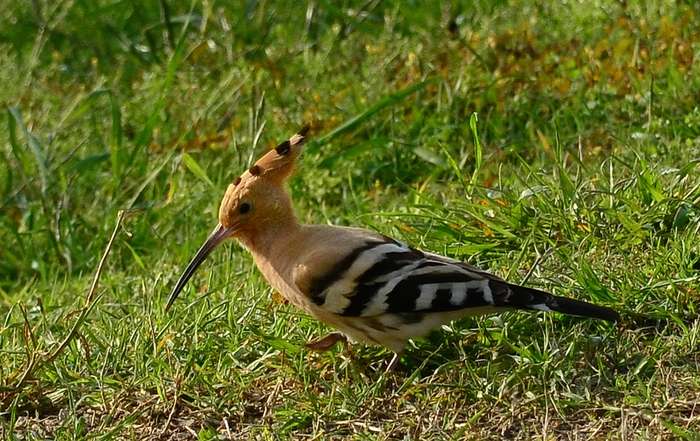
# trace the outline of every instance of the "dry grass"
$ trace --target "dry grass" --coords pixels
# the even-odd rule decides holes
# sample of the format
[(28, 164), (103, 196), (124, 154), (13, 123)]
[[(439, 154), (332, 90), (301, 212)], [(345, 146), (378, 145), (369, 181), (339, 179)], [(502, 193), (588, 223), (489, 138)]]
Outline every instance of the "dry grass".
[[(664, 1), (580, 4), (493, 4), (429, 3), (408, 7), (392, 1), (355, 3), (310, 2), (300, 7), (254, 1), (238, 5), (195, 2), (191, 9), (164, 1), (134, 6), (127, 2), (39, 2), (5, 4), (0, 32), (0, 96), (6, 105), (5, 134), (0, 140), (0, 318), (0, 438), (15, 440), (356, 439), (591, 440), (700, 439), (699, 318), (700, 222), (700, 84), (697, 51), (700, 33), (693, 7)], [(384, 232), (421, 248), (454, 256), (516, 281), (618, 308), (624, 319), (618, 326), (556, 315), (511, 313), (459, 322), (414, 343), (407, 352), (402, 373), (382, 373), (391, 355), (381, 348), (355, 346), (351, 360), (338, 349), (319, 355), (300, 348), (328, 329), (278, 299), (241, 249), (233, 245), (212, 255), (168, 314), (162, 305), (174, 281), (211, 228), (226, 184), (266, 149), (293, 133), (304, 121), (314, 121), (314, 135), (290, 188), (303, 221), (362, 226)], [(86, 298), (120, 210), (126, 210), (88, 310)]]

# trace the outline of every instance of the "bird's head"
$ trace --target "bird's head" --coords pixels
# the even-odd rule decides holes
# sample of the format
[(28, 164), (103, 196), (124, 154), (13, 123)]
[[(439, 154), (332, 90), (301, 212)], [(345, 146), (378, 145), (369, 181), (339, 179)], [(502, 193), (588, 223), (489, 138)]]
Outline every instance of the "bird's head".
[(284, 184), (292, 174), (295, 162), (300, 153), (310, 127), (307, 123), (299, 132), (266, 154), (228, 186), (219, 211), (219, 223), (190, 262), (178, 281), (169, 298), (165, 310), (169, 309), (187, 282), (212, 250), (228, 238), (237, 237), (244, 242), (262, 228), (267, 221), (275, 222), (284, 221), (284, 219), (277, 219), (278, 215), (287, 214), (289, 197), (284, 190)]

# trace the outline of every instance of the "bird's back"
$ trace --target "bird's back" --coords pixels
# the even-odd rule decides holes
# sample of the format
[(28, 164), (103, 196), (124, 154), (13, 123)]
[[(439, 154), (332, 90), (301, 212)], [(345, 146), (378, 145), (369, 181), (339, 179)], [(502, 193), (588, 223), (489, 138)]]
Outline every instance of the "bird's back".
[(392, 338), (403, 341), (420, 336), (445, 323), (463, 317), (513, 309), (543, 310), (615, 320), (617, 314), (608, 309), (569, 299), (554, 296), (542, 291), (510, 284), (495, 276), (459, 261), (414, 249), (403, 243), (371, 231), (355, 228), (323, 226), (303, 226), (296, 234), (304, 238), (304, 247), (299, 246), (292, 237), (279, 246), (284, 249), (279, 254), (285, 261), (258, 263), (268, 280), (293, 303), (325, 322), (342, 330), (356, 340), (375, 342), (391, 347), (382, 339)]

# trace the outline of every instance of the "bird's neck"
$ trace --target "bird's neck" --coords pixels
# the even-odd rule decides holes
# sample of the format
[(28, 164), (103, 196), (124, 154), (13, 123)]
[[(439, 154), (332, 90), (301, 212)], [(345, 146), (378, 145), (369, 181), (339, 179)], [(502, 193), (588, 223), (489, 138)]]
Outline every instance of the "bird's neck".
[(293, 263), (294, 259), (289, 259), (289, 254), (298, 252), (295, 248), (295, 242), (298, 238), (301, 227), (294, 213), (291, 209), (280, 212), (277, 216), (266, 218), (254, 227), (258, 230), (251, 234), (245, 234), (238, 237), (240, 243), (251, 253), (257, 266), (264, 276), (272, 285), (276, 289), (281, 292), (287, 292), (294, 269), (289, 264)]

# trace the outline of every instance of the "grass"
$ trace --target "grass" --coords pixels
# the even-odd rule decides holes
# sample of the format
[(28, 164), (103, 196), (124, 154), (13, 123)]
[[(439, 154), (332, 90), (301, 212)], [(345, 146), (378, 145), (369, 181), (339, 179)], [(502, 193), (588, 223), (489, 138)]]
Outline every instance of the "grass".
[[(310, 2), (297, 6), (260, 1), (238, 3), (192, 2), (43, 2), (5, 2), (0, 29), (0, 98), (5, 106), (0, 148), (0, 438), (13, 440), (256, 439), (700, 439), (699, 389), (700, 131), (697, 7), (675, 2), (434, 2)], [(464, 320), (411, 344), (404, 358), (404, 372), (383, 374), (391, 353), (381, 348), (357, 346), (351, 361), (338, 350), (320, 355), (300, 348), (329, 329), (279, 300), (240, 247), (233, 244), (213, 253), (168, 314), (162, 308), (173, 283), (216, 222), (217, 206), (227, 185), (257, 157), (308, 121), (314, 121), (313, 138), (289, 187), (303, 221), (369, 227), (424, 249), (460, 258), (514, 281), (617, 308), (624, 318), (619, 325), (557, 315), (513, 313)], [(109, 253), (92, 301), (86, 303), (101, 257)]]

